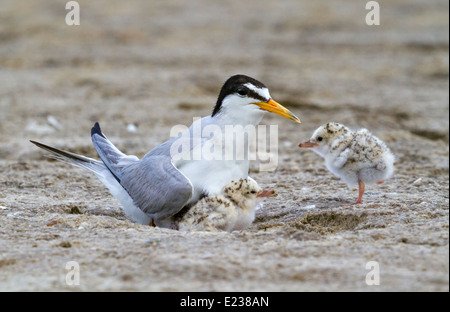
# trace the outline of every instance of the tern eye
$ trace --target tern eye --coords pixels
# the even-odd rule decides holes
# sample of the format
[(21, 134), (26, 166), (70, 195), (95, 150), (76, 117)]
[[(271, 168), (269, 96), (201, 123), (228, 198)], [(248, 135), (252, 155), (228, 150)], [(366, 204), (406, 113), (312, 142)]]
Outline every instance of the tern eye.
[(246, 88), (240, 87), (237, 89), (237, 93), (242, 96), (244, 96), (248, 94), (248, 90)]
[(323, 137), (318, 137), (317, 139), (320, 143), (323, 139)]

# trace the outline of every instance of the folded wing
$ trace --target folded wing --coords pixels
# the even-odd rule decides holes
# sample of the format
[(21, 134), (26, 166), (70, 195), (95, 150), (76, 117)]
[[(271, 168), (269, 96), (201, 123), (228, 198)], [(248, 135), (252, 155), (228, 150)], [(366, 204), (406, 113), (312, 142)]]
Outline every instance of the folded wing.
[(193, 191), (193, 187), (191, 183), (173, 164), (169, 153), (155, 153), (155, 155), (149, 154), (144, 158), (140, 160), (135, 156), (126, 155), (121, 152), (111, 143), (101, 131), (99, 124), (97, 122), (92, 129), (91, 134), (93, 143), (100, 157), (105, 165), (117, 179), (117, 180), (128, 193), (136, 206), (149, 216), (156, 220), (160, 219), (164, 219), (173, 215), (180, 211), (191, 198)]

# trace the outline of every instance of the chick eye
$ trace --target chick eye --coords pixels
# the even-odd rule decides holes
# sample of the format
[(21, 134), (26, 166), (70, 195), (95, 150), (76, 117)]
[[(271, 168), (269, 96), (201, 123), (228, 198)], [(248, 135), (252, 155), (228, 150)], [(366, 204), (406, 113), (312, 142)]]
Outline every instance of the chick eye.
[(318, 137), (317, 139), (320, 143), (323, 139), (323, 137)]
[(248, 95), (247, 94), (248, 92), (246, 88), (240, 87), (237, 89), (237, 93), (242, 96)]
[(252, 194), (255, 194), (257, 192), (255, 191), (251, 191)]

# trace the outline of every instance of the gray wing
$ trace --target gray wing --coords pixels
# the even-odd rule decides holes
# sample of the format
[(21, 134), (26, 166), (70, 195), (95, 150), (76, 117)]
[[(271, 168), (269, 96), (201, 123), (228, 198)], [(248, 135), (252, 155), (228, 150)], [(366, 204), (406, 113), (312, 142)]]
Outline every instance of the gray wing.
[[(136, 206), (149, 216), (156, 219), (163, 219), (172, 216), (182, 209), (186, 203), (190, 200), (193, 192), (193, 187), (191, 183), (173, 164), (171, 160), (170, 153), (161, 153), (149, 154), (141, 160), (134, 156), (128, 156), (119, 151), (103, 134), (97, 122), (92, 129), (91, 134), (93, 143), (101, 159), (117, 180), (129, 194)], [(166, 143), (161, 146), (169, 146)]]
[(157, 156), (149, 157), (127, 167), (123, 171), (121, 183), (126, 189), (137, 206), (148, 215), (158, 219), (163, 219), (172, 216), (181, 210), (189, 201), (193, 193), (193, 187), (191, 183), (172, 163), (169, 156)]

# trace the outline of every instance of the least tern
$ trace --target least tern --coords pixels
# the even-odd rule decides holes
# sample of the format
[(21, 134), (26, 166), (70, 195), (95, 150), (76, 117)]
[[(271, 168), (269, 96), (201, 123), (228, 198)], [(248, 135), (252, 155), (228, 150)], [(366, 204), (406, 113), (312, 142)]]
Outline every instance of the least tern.
[[(218, 135), (225, 132), (226, 126), (257, 126), (266, 112), (271, 112), (299, 123), (299, 119), (288, 110), (271, 98), (268, 88), (256, 79), (243, 75), (236, 75), (229, 78), (221, 88), (216, 104), (211, 115), (197, 120), (184, 132), (154, 148), (141, 159), (133, 155), (126, 155), (116, 148), (102, 132), (97, 122), (91, 130), (91, 137), (101, 161), (61, 150), (31, 140), (37, 146), (53, 153), (55, 158), (76, 166), (91, 170), (110, 191), (113, 196), (120, 202), (127, 216), (139, 223), (167, 227), (173, 226), (173, 216), (184, 207), (193, 205), (202, 197), (220, 194), (224, 186), (232, 180), (247, 178), (249, 169), (248, 142), (244, 141), (244, 157), (228, 159), (213, 160), (203, 157), (190, 159), (185, 157), (175, 159), (173, 152), (182, 147), (182, 154), (202, 152), (204, 145), (213, 140), (219, 140), (223, 149), (227, 148), (230, 143), (235, 144), (235, 138)], [(195, 129), (205, 130), (207, 127), (217, 129), (213, 132), (197, 131)]]
[(310, 148), (319, 155), (324, 158), (327, 168), (334, 174), (345, 182), (349, 187), (358, 184), (359, 188), (359, 195), (356, 204), (362, 203), (362, 197), (364, 193), (366, 183), (382, 183), (387, 179), (391, 177), (394, 171), (394, 165), (395, 157), (385, 143), (365, 129), (361, 129), (354, 132), (342, 124), (331, 122), (320, 127), (315, 131), (310, 140), (302, 143), (298, 146), (305, 148)]

